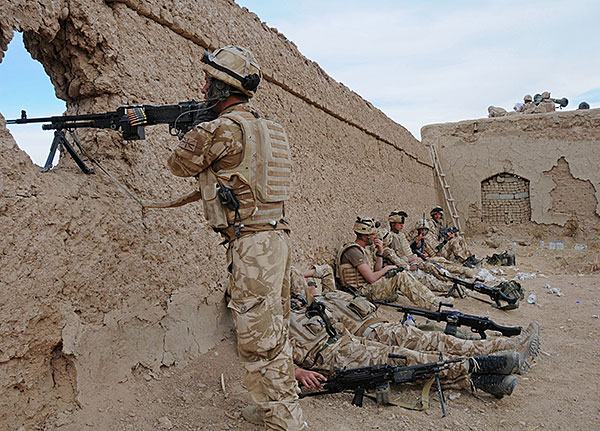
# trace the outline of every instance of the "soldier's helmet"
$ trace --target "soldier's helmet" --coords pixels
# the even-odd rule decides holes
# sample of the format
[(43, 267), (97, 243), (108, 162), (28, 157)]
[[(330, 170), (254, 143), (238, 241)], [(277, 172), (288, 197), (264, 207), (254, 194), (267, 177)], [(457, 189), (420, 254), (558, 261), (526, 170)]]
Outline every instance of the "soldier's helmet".
[(584, 101), (579, 104), (578, 109), (590, 109), (590, 105), (586, 102)]
[(239, 90), (248, 96), (253, 97), (260, 82), (262, 76), (259, 65), (250, 51), (244, 48), (232, 45), (217, 49), (212, 54), (205, 51), (202, 57), (203, 69), (208, 75), (229, 85)]
[(407, 213), (403, 211), (393, 211), (389, 214), (388, 218), (388, 222), (391, 223), (404, 223), (406, 218), (408, 217)]
[(423, 219), (419, 219), (421, 220), (417, 220), (415, 224), (415, 229), (430, 229), (428, 221)]
[(372, 218), (365, 218), (357, 217), (357, 219), (354, 223), (353, 229), (355, 233), (360, 234), (373, 234), (377, 233), (377, 228), (380, 225)]
[(546, 91), (545, 91), (541, 94), (543, 100), (544, 99), (549, 99), (550, 97), (550, 92)]
[(527, 102), (532, 102), (533, 99), (531, 95), (529, 94), (528, 94), (524, 96), (524, 101)]
[(389, 247), (389, 244), (390, 246), (392, 240), (392, 236), (390, 234), (389, 230), (384, 227), (380, 226), (381, 227), (377, 228), (376, 237), (382, 240), (384, 247)]
[(430, 212), (430, 216), (431, 214), (432, 218), (434, 214), (438, 214), (438, 213), (442, 215), (442, 218), (444, 214), (443, 209), (443, 208), (439, 206), (435, 206)]

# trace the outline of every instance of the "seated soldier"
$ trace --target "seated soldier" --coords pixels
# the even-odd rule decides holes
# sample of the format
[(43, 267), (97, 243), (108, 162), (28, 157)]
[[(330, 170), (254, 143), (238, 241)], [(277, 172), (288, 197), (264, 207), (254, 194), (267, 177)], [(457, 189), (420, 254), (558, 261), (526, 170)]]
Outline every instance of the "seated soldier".
[[(447, 279), (439, 278), (424, 271), (420, 270), (419, 266), (423, 261), (414, 255), (400, 257), (396, 251), (391, 247), (393, 238), (391, 232), (381, 227), (377, 229), (376, 238), (381, 239), (384, 245), (383, 252), (383, 265), (390, 264), (395, 265), (409, 272), (412, 277), (432, 291), (438, 294), (445, 294), (451, 289), (452, 285)], [(371, 251), (373, 260), (376, 260), (377, 247), (369, 246), (366, 249)]]
[[(326, 312), (318, 307), (308, 307), (304, 304), (294, 304), (290, 316), (290, 339), (293, 351), (292, 355), (296, 366), (321, 372), (330, 377), (337, 368), (353, 368), (383, 364), (414, 365), (438, 361), (439, 357), (437, 353), (419, 352), (402, 347), (387, 345), (347, 334), (342, 336), (329, 319)], [(475, 356), (453, 364), (447, 369), (440, 372), (440, 379), (461, 385), (464, 389), (476, 388), (500, 398), (511, 394), (518, 380), (513, 374), (520, 369), (520, 354), (514, 351), (503, 355)], [(406, 359), (389, 358), (389, 354), (404, 355)]]
[[(398, 269), (397, 265), (389, 265), (383, 266), (383, 244), (381, 240), (375, 238), (376, 234), (375, 220), (368, 218), (358, 218), (354, 224), (354, 230), (356, 237), (354, 242), (348, 243), (341, 247), (336, 256), (336, 276), (339, 280), (339, 285), (343, 288), (352, 288), (371, 299), (389, 300), (397, 293), (402, 294), (407, 297), (410, 302), (421, 308), (430, 309), (436, 309), (440, 301), (430, 290), (406, 272), (389, 271)], [(366, 248), (373, 244), (377, 249), (374, 263), (371, 257), (371, 253)]]
[[(449, 263), (452, 258), (449, 254), (456, 257), (455, 248), (449, 248), (444, 251), (445, 241), (439, 242), (436, 236), (431, 232), (429, 222), (423, 219), (417, 221), (415, 225), (415, 235), (410, 248), (420, 257), (424, 260), (431, 260), (439, 264)], [(461, 257), (457, 258), (465, 267), (472, 268), (481, 262), (475, 258), (473, 254), (467, 258), (461, 261)], [(474, 275), (468, 275), (472, 277)]]
[(444, 232), (444, 215), (442, 207), (436, 206), (431, 210), (430, 214), (431, 218), (429, 223), (434, 235), (438, 242), (436, 247), (437, 251), (437, 255), (445, 258), (449, 260), (457, 260), (466, 266), (473, 267), (480, 263), (480, 260), (476, 259), (474, 255), (470, 250), (463, 237), (455, 232)]
[(418, 327), (396, 322), (390, 322), (378, 316), (376, 306), (363, 297), (355, 297), (347, 292), (339, 291), (330, 291), (317, 296), (315, 287), (310, 285), (298, 269), (292, 266), (291, 275), (291, 289), (292, 295), (300, 295), (310, 302), (315, 299), (324, 304), (334, 319), (342, 324), (345, 330), (351, 334), (384, 344), (402, 347), (421, 352), (441, 352), (446, 355), (467, 356), (484, 355), (504, 351), (514, 350), (520, 352), (520, 363), (518, 374), (526, 374), (530, 368), (530, 361), (536, 358), (540, 350), (541, 342), (538, 322), (532, 321), (529, 325), (519, 336), (513, 337), (500, 336), (477, 340), (466, 340), (440, 332), (421, 331)]
[(393, 211), (388, 218), (391, 234), (391, 238), (387, 241), (384, 237), (384, 245), (389, 246), (399, 257), (417, 265), (417, 268), (426, 273), (434, 276), (445, 283), (447, 279), (443, 274), (448, 272), (456, 274), (460, 274), (473, 279), (477, 275), (475, 270), (459, 265), (454, 264), (446, 259), (439, 257), (430, 258), (426, 261), (416, 255), (413, 251), (405, 233), (403, 232), (405, 220), (408, 216), (406, 212), (402, 211)]

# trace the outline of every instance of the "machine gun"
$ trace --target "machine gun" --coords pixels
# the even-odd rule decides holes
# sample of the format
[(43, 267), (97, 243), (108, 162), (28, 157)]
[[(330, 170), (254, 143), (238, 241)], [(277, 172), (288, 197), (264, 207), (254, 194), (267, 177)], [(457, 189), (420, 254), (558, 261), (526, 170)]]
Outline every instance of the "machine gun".
[[(453, 286), (445, 296), (449, 297), (456, 291), (461, 294), (459, 287), (460, 286), (473, 291), (487, 295), (494, 301), (492, 306), (502, 309), (508, 309), (507, 306), (502, 307), (500, 302), (501, 300), (507, 302), (511, 307), (508, 308), (516, 308), (518, 302), (520, 298), (506, 295), (502, 290), (496, 287), (490, 287), (478, 281), (471, 282), (453, 277), (447, 274), (443, 274), (444, 277), (453, 282)], [(460, 296), (464, 298), (464, 295)]]
[(440, 303), (437, 311), (432, 311), (423, 309), (392, 304), (380, 301), (373, 301), (377, 304), (395, 308), (399, 312), (404, 313), (401, 323), (404, 323), (409, 315), (421, 316), (433, 320), (440, 322), (446, 322), (446, 326), (444, 332), (449, 335), (456, 336), (457, 328), (461, 326), (466, 326), (470, 327), (472, 332), (477, 333), (481, 336), (481, 340), (487, 338), (485, 331), (490, 330), (501, 332), (505, 336), (515, 336), (521, 333), (523, 327), (510, 327), (498, 325), (498, 324), (486, 317), (464, 314), (458, 311), (450, 310), (441, 310), (442, 306), (449, 307), (453, 307), (453, 304), (444, 303)]
[(87, 167), (79, 155), (66, 138), (63, 130), (70, 130), (81, 128), (94, 128), (120, 130), (124, 140), (145, 140), (145, 126), (168, 124), (170, 134), (182, 139), (185, 134), (199, 123), (213, 120), (217, 115), (207, 106), (207, 101), (199, 102), (193, 100), (173, 105), (132, 105), (120, 107), (114, 112), (96, 114), (68, 115), (39, 118), (28, 118), (25, 110), (21, 110), (21, 118), (7, 121), (8, 124), (48, 123), (42, 125), (42, 130), (55, 130), (54, 138), (50, 149), (50, 153), (43, 168), (42, 172), (50, 171), (57, 148), (64, 149), (69, 153), (83, 172), (87, 174), (92, 173), (93, 169)]
[[(410, 366), (402, 366), (385, 364), (349, 369), (336, 369), (333, 376), (325, 382), (321, 391), (300, 393), (300, 398), (343, 392), (351, 389), (354, 393), (352, 404), (361, 408), (365, 391), (376, 390), (378, 403), (386, 403), (390, 383), (407, 383), (421, 379), (434, 377), (436, 382), (444, 418), (446, 416), (444, 399), (438, 373), (449, 368), (451, 363), (463, 362), (463, 358), (444, 360), (440, 357), (440, 361)], [(401, 355), (389, 354), (390, 358), (406, 358)]]
[(440, 228), (438, 234), (438, 241), (442, 241), (436, 246), (436, 251), (439, 253), (442, 249), (448, 242), (450, 240), (449, 235), (449, 233), (458, 233), (459, 231), (457, 227), (453, 226), (452, 227)]

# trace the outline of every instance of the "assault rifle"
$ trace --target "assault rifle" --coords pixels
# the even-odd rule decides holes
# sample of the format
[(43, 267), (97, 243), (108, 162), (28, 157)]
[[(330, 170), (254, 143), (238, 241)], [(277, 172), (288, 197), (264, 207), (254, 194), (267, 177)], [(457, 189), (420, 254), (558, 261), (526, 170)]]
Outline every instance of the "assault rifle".
[(494, 301), (493, 305), (497, 308), (501, 308), (500, 300), (504, 301), (511, 305), (515, 305), (519, 300), (519, 298), (510, 296), (507, 295), (498, 288), (488, 286), (478, 281), (471, 282), (453, 277), (447, 274), (441, 274), (453, 283), (453, 287), (446, 293), (446, 298), (452, 295), (456, 290), (462, 298), (461, 292), (459, 286), (463, 287), (470, 290), (487, 295)]
[(64, 131), (80, 128), (94, 128), (120, 130), (124, 140), (145, 140), (145, 126), (168, 124), (170, 134), (182, 139), (185, 134), (199, 123), (212, 120), (217, 117), (207, 104), (207, 101), (199, 102), (193, 100), (173, 105), (132, 105), (120, 107), (115, 111), (97, 114), (67, 115), (38, 118), (28, 118), (25, 110), (21, 110), (21, 118), (7, 121), (8, 124), (47, 123), (42, 125), (42, 130), (55, 130), (54, 138), (51, 146), (50, 153), (44, 166), (42, 172), (50, 171), (57, 148), (64, 149), (69, 153), (83, 172), (87, 174), (94, 172), (84, 162), (66, 138)]
[(458, 233), (459, 231), (457, 227), (455, 226), (451, 226), (453, 227), (441, 227), (439, 230), (438, 236), (438, 240), (442, 240), (443, 239), (447, 241), (448, 239), (448, 234), (451, 233)]
[(505, 336), (515, 336), (520, 334), (522, 330), (521, 326), (514, 327), (502, 326), (498, 324), (486, 317), (464, 314), (458, 311), (450, 310), (441, 310), (442, 306), (449, 307), (453, 307), (453, 304), (444, 303), (440, 303), (437, 311), (432, 311), (418, 308), (402, 306), (381, 301), (374, 301), (374, 303), (395, 308), (399, 312), (404, 313), (401, 323), (404, 323), (409, 315), (421, 316), (439, 322), (446, 322), (446, 327), (444, 331), (448, 335), (456, 336), (457, 328), (461, 326), (466, 326), (470, 327), (472, 332), (477, 333), (481, 336), (481, 340), (487, 338), (485, 331), (490, 330), (501, 332)]
[[(365, 391), (374, 390), (378, 393), (377, 399), (379, 403), (387, 402), (387, 395), (390, 383), (404, 383), (413, 382), (419, 379), (434, 377), (436, 381), (444, 418), (446, 416), (444, 399), (438, 373), (449, 368), (452, 363), (462, 362), (463, 358), (458, 358), (447, 360), (441, 359), (437, 362), (408, 366), (391, 365), (387, 364), (348, 369), (336, 369), (333, 376), (325, 382), (321, 391), (300, 393), (300, 398), (327, 394), (338, 393), (348, 390), (354, 390), (353, 405), (361, 407), (362, 405)], [(391, 355), (391, 358), (406, 358), (401, 355)]]

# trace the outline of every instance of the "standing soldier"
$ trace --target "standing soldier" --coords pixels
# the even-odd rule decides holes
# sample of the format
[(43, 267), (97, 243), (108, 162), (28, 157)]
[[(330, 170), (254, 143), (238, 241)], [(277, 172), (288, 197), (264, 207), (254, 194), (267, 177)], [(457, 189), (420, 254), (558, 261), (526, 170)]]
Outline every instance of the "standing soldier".
[(221, 233), (227, 243), (227, 265), (230, 280), (228, 306), (231, 310), (236, 328), (239, 354), (246, 371), (244, 383), (257, 405), (243, 411), (244, 418), (253, 421), (263, 421), (269, 430), (300, 430), (306, 428), (297, 399), (297, 387), (288, 336), (290, 303), (290, 250), (289, 227), (284, 218), (284, 202), (290, 198), (291, 164), (290, 149), (285, 131), (279, 124), (262, 118), (248, 103), (258, 87), (261, 74), (259, 66), (251, 52), (238, 46), (227, 46), (210, 53), (205, 52), (201, 60), (206, 76), (206, 84), (202, 90), (211, 109), (219, 115), (215, 120), (203, 123), (187, 133), (168, 161), (171, 172), (177, 176), (198, 178), (206, 218), (211, 227)]

